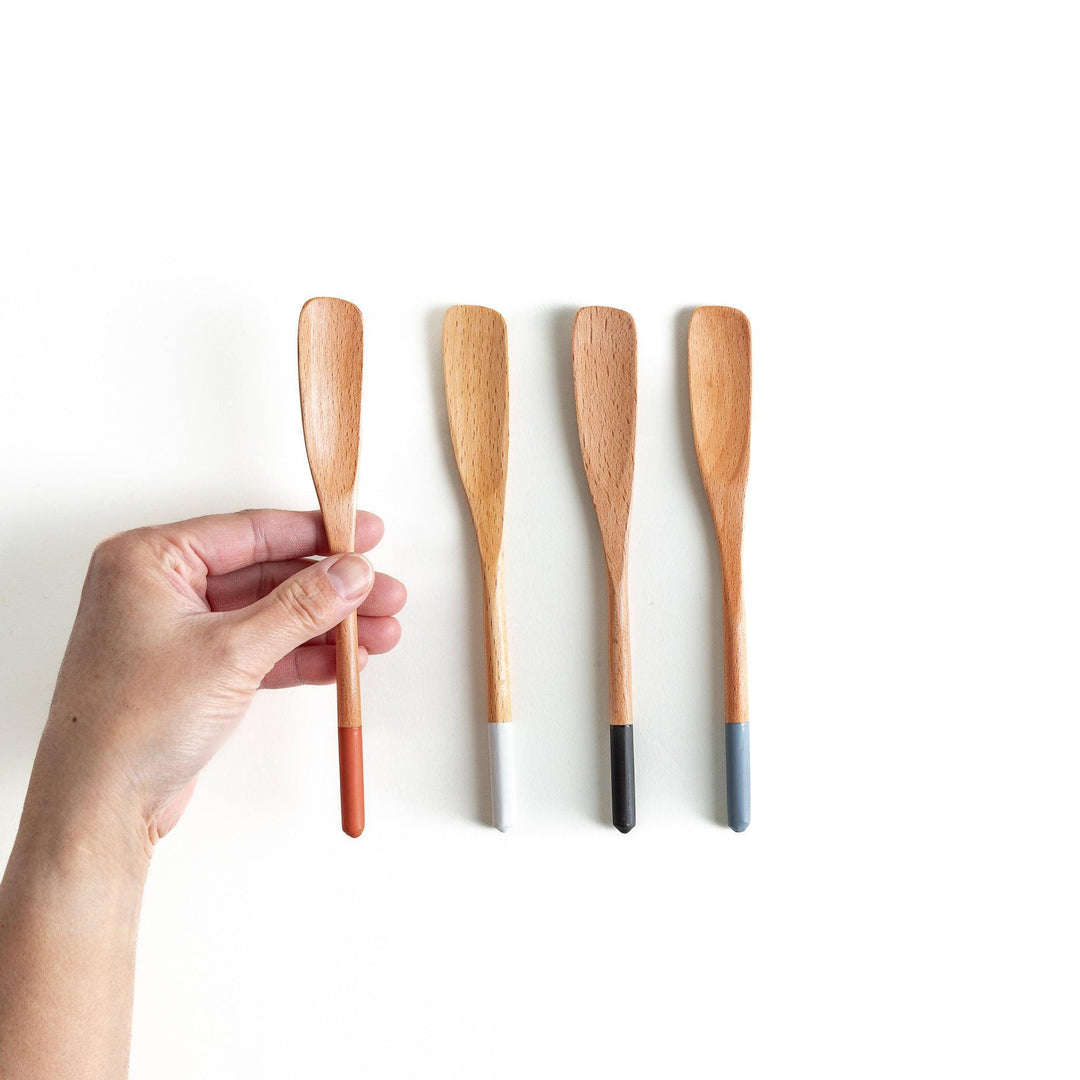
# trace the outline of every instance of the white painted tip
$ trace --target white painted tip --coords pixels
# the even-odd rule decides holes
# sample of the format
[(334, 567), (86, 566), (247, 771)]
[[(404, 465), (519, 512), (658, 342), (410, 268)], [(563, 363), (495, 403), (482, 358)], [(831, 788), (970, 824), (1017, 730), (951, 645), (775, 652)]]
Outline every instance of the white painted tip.
[(492, 820), (496, 829), (504, 833), (516, 823), (516, 790), (513, 747), (513, 728), (511, 723), (487, 723), (492, 803)]

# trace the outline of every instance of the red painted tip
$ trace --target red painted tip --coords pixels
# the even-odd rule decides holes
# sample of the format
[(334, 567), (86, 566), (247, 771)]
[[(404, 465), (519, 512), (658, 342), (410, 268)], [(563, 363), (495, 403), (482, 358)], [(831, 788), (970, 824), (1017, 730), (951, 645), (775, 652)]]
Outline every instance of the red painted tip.
[(362, 728), (358, 726), (338, 727), (339, 763), (342, 822), (342, 830), (351, 837), (358, 837), (362, 834), (365, 824), (362, 739)]

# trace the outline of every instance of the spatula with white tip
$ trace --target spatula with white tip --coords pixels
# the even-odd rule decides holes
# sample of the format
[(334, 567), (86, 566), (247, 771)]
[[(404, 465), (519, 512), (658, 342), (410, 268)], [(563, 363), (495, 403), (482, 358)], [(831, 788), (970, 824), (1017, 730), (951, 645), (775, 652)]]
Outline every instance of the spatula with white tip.
[(443, 328), (444, 375), (451, 437), (460, 475), (470, 507), (478, 543), (482, 571), (488, 702), (488, 732), (493, 824), (503, 833), (516, 822), (516, 803), (508, 665), (503, 593), (503, 530), (508, 452), (508, 355), (506, 326), (502, 316), (491, 308), (457, 305), (446, 312)]

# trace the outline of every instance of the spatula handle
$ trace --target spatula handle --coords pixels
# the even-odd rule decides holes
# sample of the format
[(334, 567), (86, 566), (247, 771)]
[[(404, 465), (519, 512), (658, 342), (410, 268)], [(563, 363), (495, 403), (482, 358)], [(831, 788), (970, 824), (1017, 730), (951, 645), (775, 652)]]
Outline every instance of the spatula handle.
[(636, 825), (636, 800), (628, 595), (627, 576), (623, 565), (621, 574), (609, 573), (609, 693), (612, 824), (621, 832), (628, 833)]
[(357, 617), (354, 611), (338, 626), (336, 646), (339, 761), (341, 796), (342, 828), (349, 836), (358, 837), (365, 828), (361, 712), (357, 626)]
[(511, 721), (508, 663), (502, 564), (501, 554), (493, 571), (484, 575), (484, 610), (486, 649), (486, 668), (488, 699), (488, 722), (493, 723), (505, 723)]
[(516, 822), (516, 805), (510, 722), (511, 718), (508, 657), (503, 589), (503, 562), (501, 551), (494, 565), (484, 571), (484, 618), (485, 622), (489, 752), (492, 802), (492, 822), (501, 832), (508, 829)]
[(746, 636), (741, 577), (741, 502), (737, 508), (737, 523), (730, 520), (718, 525), (723, 582), (723, 607), (722, 620), (724, 659), (725, 740), (728, 818), (729, 826), (736, 832), (745, 831), (750, 821), (749, 713), (747, 695), (746, 654)]

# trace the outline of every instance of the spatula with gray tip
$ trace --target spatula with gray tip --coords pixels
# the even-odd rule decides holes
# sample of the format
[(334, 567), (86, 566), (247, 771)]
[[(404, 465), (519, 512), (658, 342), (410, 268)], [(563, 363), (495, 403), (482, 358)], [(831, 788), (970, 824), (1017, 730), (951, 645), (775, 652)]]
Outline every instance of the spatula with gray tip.
[(750, 822), (750, 784), (745, 622), (742, 591), (742, 548), (743, 514), (749, 458), (751, 391), (751, 340), (749, 323), (742, 311), (727, 307), (698, 307), (691, 317), (688, 339), (688, 356), (691, 414), (698, 460), (718, 539), (723, 578), (722, 625), (724, 642), (725, 730), (728, 823), (735, 832), (743, 832)]

